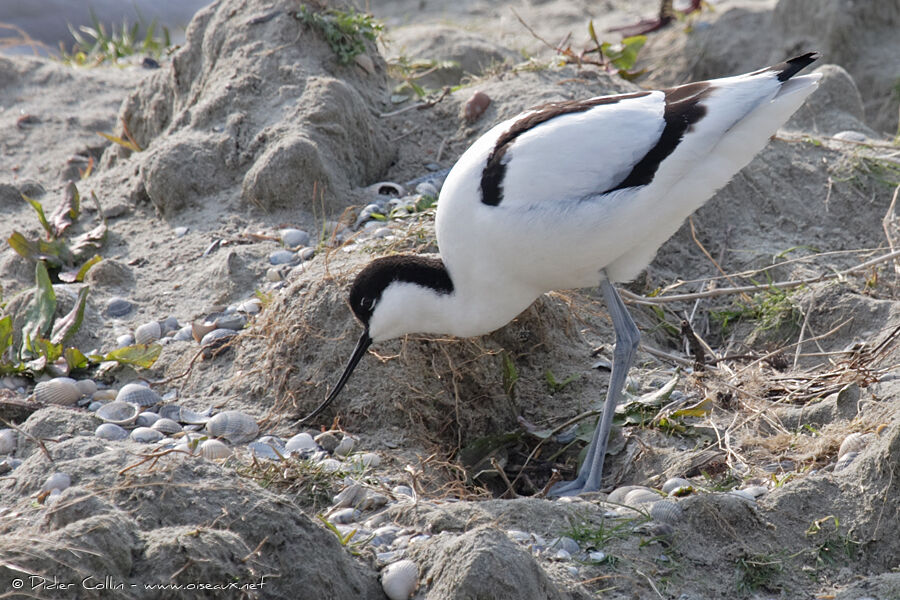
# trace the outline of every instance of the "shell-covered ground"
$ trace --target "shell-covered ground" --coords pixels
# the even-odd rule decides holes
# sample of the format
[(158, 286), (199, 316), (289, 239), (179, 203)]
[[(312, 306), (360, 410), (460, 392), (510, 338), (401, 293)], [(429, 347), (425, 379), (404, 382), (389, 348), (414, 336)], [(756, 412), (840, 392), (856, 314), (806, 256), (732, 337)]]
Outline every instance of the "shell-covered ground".
[[(900, 599), (900, 386), (897, 375), (900, 311), (897, 219), (900, 1), (714, 1), (650, 34), (636, 64), (617, 68), (644, 72), (631, 82), (598, 62), (588, 23), (600, 42), (621, 40), (615, 29), (657, 15), (657, 2), (366, 2), (383, 29), (354, 9), (286, 0), (220, 0), (197, 13), (179, 47), (158, 66), (73, 68), (49, 59), (0, 56), (0, 342), (14, 340), (0, 360), (0, 554), (0, 595), (44, 598), (385, 598), (520, 598), (700, 599), (715, 598)], [(353, 275), (374, 256), (397, 252), (437, 252), (433, 204), (446, 168), (492, 124), (537, 104), (747, 72), (808, 50), (820, 50), (821, 87), (762, 152), (664, 245), (650, 267), (622, 291), (644, 337), (611, 441), (604, 492), (556, 501), (542, 496), (548, 480), (571, 476), (605, 392), (613, 338), (605, 307), (595, 290), (551, 292), (498, 332), (475, 339), (414, 336), (372, 346), (336, 403), (306, 427), (296, 423), (320, 403), (339, 375), (360, 331), (344, 300)], [(69, 370), (65, 360), (28, 364), (39, 382), (64, 374), (84, 384), (36, 384), (13, 357), (44, 306), (48, 337), (84, 301), (81, 328), (62, 345), (99, 358), (146, 336), (161, 352), (150, 368), (97, 358)], [(75, 183), (82, 212), (59, 238), (80, 251), (36, 280), (36, 262), (12, 250), (24, 238), (36, 254), (57, 254), (26, 195), (40, 204), (54, 233), (64, 226)], [(149, 383), (148, 405), (118, 418), (106, 406), (128, 382)], [(202, 333), (225, 328), (224, 344), (201, 351)], [(94, 254), (101, 257), (81, 279), (74, 271)], [(337, 41), (336, 17), (354, 32)], [(491, 101), (472, 113), (476, 91)], [(52, 283), (56, 307), (41, 303)], [(125, 425), (97, 430), (104, 419)]]

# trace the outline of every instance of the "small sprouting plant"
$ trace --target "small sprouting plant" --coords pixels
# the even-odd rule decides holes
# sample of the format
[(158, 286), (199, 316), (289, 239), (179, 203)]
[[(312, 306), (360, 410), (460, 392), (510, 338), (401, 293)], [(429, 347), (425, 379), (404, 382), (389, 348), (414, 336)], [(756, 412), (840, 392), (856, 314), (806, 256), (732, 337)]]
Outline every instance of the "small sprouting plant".
[(758, 332), (778, 329), (786, 325), (793, 327), (799, 326), (802, 316), (796, 306), (791, 292), (771, 286), (756, 294), (751, 298), (749, 303), (745, 301), (737, 301), (734, 308), (710, 312), (713, 319), (719, 323), (724, 332), (732, 323), (744, 320), (757, 322), (756, 331)]
[(547, 369), (545, 373), (545, 379), (552, 395), (560, 391), (573, 382), (580, 378), (580, 374), (576, 373), (572, 374), (560, 381), (556, 379), (556, 377), (550, 369)]
[(374, 538), (374, 534), (370, 534), (367, 538), (360, 540), (353, 540), (358, 531), (357, 529), (352, 529), (346, 534), (342, 534), (340, 530), (331, 522), (321, 515), (316, 516), (338, 539), (340, 545), (349, 551), (352, 555), (360, 555), (363, 547)]
[(431, 59), (411, 59), (405, 56), (401, 56), (388, 62), (388, 72), (391, 77), (402, 82), (392, 92), (399, 95), (407, 95), (411, 92), (420, 99), (435, 93), (437, 90), (424, 87), (417, 81), (439, 70), (459, 68), (459, 63), (455, 61), (439, 61)]
[(515, 394), (515, 386), (519, 378), (519, 375), (514, 362), (510, 354), (504, 351), (501, 356), (502, 379), (504, 391), (511, 400), (514, 400)]
[(76, 66), (97, 66), (106, 62), (115, 64), (121, 59), (137, 54), (158, 58), (172, 47), (170, 33), (165, 26), (157, 33), (157, 23), (154, 19), (141, 37), (141, 23), (137, 22), (130, 25), (123, 21), (121, 28), (113, 27), (108, 34), (106, 28), (92, 12), (92, 26), (80, 26), (77, 31), (70, 24), (69, 28), (75, 42), (70, 53), (61, 44), (61, 59), (64, 64)]
[(737, 582), (738, 590), (743, 593), (753, 592), (757, 590), (776, 591), (781, 587), (775, 582), (783, 569), (783, 560), (772, 554), (758, 554), (756, 555), (748, 555), (738, 558), (736, 562)]
[(644, 74), (648, 70), (642, 69), (637, 71), (633, 70), (638, 58), (639, 53), (647, 41), (647, 37), (643, 35), (630, 36), (625, 38), (620, 43), (600, 42), (597, 36), (591, 20), (588, 27), (589, 35), (595, 47), (584, 54), (597, 53), (601, 65), (609, 72), (617, 74), (624, 79), (631, 81)]
[(647, 522), (651, 519), (644, 514), (633, 518), (617, 519), (613, 523), (608, 523), (605, 517), (595, 524), (585, 518), (570, 518), (568, 527), (562, 531), (561, 535), (570, 537), (583, 546), (600, 550), (606, 547), (611, 540), (620, 539), (626, 539), (632, 535), (636, 526)]
[(333, 51), (337, 56), (340, 63), (344, 65), (350, 64), (356, 56), (366, 51), (365, 40), (375, 41), (384, 28), (372, 15), (359, 12), (353, 9), (346, 11), (331, 9), (320, 11), (311, 10), (306, 4), (301, 4), (298, 10), (293, 14), (299, 21), (320, 31)]

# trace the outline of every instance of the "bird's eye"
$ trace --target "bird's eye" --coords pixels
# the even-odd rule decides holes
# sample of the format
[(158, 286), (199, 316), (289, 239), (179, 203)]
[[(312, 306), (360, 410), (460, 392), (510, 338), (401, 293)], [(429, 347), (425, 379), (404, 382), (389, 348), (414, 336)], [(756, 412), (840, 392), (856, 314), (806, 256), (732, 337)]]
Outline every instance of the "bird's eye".
[(369, 311), (373, 310), (376, 302), (376, 299), (373, 297), (363, 297), (360, 302), (360, 306), (364, 309)]

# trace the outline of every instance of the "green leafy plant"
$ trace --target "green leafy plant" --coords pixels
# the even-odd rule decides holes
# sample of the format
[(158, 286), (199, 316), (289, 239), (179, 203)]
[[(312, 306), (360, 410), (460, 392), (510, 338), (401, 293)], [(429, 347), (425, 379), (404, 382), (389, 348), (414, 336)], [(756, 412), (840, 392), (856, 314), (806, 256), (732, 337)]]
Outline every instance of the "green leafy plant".
[[(45, 234), (43, 238), (30, 239), (18, 231), (14, 231), (7, 240), (12, 249), (25, 259), (44, 262), (49, 272), (61, 281), (69, 283), (82, 280), (90, 268), (101, 259), (96, 253), (104, 244), (107, 233), (107, 225), (104, 218), (97, 226), (72, 240), (67, 239), (67, 233), (70, 228), (81, 216), (81, 198), (75, 183), (71, 181), (65, 188), (63, 201), (48, 219), (40, 202), (23, 195), (23, 199), (33, 207)], [(97, 203), (96, 197), (92, 195), (92, 199)], [(96, 212), (100, 213), (98, 203)]]
[(601, 64), (610, 72), (615, 73), (627, 80), (631, 81), (646, 73), (648, 69), (633, 70), (638, 58), (640, 51), (646, 43), (647, 37), (643, 35), (638, 35), (624, 38), (620, 43), (600, 42), (594, 28), (593, 21), (590, 21), (588, 27), (589, 37), (596, 46), (586, 53), (597, 53)]
[(172, 48), (170, 33), (165, 26), (158, 33), (156, 20), (147, 25), (142, 37), (141, 34), (142, 23), (137, 22), (130, 25), (124, 20), (120, 28), (113, 26), (110, 33), (91, 10), (92, 26), (81, 26), (76, 30), (70, 24), (69, 29), (75, 41), (70, 53), (61, 45), (61, 59), (64, 64), (76, 66), (96, 66), (106, 62), (117, 63), (120, 59), (139, 54), (157, 58)]
[(515, 393), (515, 386), (519, 378), (519, 375), (511, 355), (507, 352), (503, 352), (501, 356), (502, 378), (504, 391), (510, 399), (514, 399)]
[(403, 56), (388, 61), (388, 74), (393, 78), (402, 82), (394, 88), (393, 93), (400, 95), (409, 95), (409, 91), (420, 99), (435, 94), (438, 90), (426, 87), (419, 83), (420, 80), (438, 71), (452, 69), (460, 69), (460, 64), (455, 61), (445, 60), (441, 61), (430, 59), (413, 59)]
[(763, 291), (755, 294), (749, 302), (737, 300), (733, 308), (717, 311), (711, 311), (711, 315), (714, 321), (718, 322), (724, 332), (731, 324), (740, 321), (753, 321), (757, 323), (755, 330), (757, 332), (779, 329), (784, 326), (799, 327), (801, 320), (801, 314), (794, 303), (793, 296), (796, 290), (785, 290), (770, 286)]
[(758, 554), (754, 555), (746, 555), (738, 558), (735, 564), (736, 568), (738, 590), (743, 593), (753, 592), (760, 589), (772, 592), (778, 591), (780, 586), (775, 581), (783, 569), (783, 560), (773, 554)]
[(301, 4), (293, 16), (303, 23), (320, 31), (342, 65), (348, 65), (359, 55), (365, 52), (366, 48), (365, 40), (374, 41), (383, 29), (382, 25), (370, 15), (351, 9), (345, 12), (337, 9), (329, 9), (320, 11), (312, 10), (305, 4)]

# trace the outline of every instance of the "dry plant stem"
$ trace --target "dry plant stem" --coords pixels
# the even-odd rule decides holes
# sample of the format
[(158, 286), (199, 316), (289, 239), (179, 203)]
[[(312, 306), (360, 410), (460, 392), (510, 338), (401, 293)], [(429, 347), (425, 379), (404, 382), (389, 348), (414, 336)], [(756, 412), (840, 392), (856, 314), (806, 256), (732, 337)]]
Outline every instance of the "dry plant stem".
[(491, 457), (490, 461), (492, 466), (497, 472), (508, 488), (502, 497), (517, 498), (519, 497), (515, 491), (503, 468), (498, 462), (495, 457)]
[(636, 294), (620, 288), (619, 293), (626, 299), (632, 303), (638, 304), (657, 305), (672, 302), (688, 301), (700, 298), (705, 298), (773, 289), (787, 289), (833, 279), (842, 280), (848, 275), (864, 270), (872, 266), (900, 257), (900, 250), (896, 250), (848, 269), (830, 274), (798, 280), (775, 282), (765, 285), (756, 285), (727, 288), (719, 288), (703, 292), (665, 296), (659, 296), (650, 298)]
[[(732, 277), (724, 271), (720, 265), (712, 256), (697, 237), (692, 215), (688, 220), (690, 227), (692, 239), (695, 243), (714, 266), (733, 286), (737, 287), (735, 282)], [(741, 293), (745, 302), (749, 303), (753, 300), (745, 293)]]
[(649, 576), (648, 576), (639, 570), (634, 571), (645, 578), (653, 590), (658, 596), (660, 599), (665, 600), (664, 596), (661, 594)]
[(38, 445), (45, 456), (52, 463), (54, 462), (47, 448), (42, 440), (23, 430), (5, 419), (0, 419), (1, 422), (9, 428), (13, 429), (20, 433)]
[(162, 380), (153, 381), (147, 382), (152, 386), (165, 385), (179, 379), (186, 377), (191, 371), (197, 359), (203, 354), (204, 348), (199, 349), (191, 359), (186, 369), (181, 373), (177, 375), (171, 376)]
[(118, 475), (122, 475), (131, 470), (152, 461), (150, 468), (152, 470), (160, 458), (173, 453), (186, 454), (181, 450), (170, 448), (162, 451), (141, 455), (144, 459), (122, 469), (118, 472)]
[[(891, 202), (883, 219), (882, 224), (889, 247), (892, 252), (896, 251), (891, 231), (896, 228), (896, 221), (895, 208), (898, 198), (898, 193), (900, 193), (900, 183), (895, 188)], [(900, 261), (894, 258), (894, 271), (896, 275), (900, 275)]]

